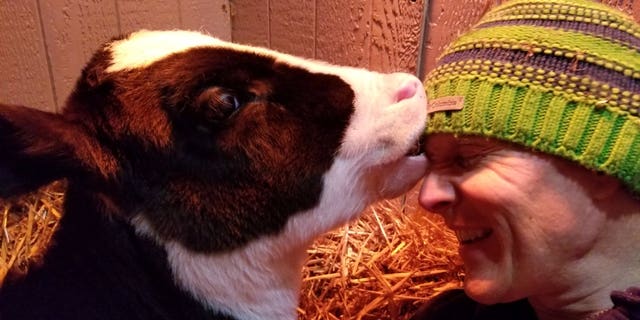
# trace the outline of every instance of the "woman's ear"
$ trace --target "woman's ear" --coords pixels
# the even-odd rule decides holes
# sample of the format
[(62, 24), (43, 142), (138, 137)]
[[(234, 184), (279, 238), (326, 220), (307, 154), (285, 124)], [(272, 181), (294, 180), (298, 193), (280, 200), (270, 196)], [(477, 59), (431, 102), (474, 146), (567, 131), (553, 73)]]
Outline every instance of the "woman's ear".
[(0, 144), (1, 148), (0, 159), (0, 197), (4, 198), (25, 193), (58, 179), (80, 174), (87, 169), (86, 159), (80, 156), (91, 144), (89, 135), (77, 125), (68, 122), (60, 115), (20, 106), (0, 105)]

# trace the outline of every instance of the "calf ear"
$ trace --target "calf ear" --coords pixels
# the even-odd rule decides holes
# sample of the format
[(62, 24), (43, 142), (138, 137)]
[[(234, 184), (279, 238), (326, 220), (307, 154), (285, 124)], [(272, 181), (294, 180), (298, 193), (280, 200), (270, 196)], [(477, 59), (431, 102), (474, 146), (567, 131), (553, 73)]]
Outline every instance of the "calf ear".
[(4, 198), (25, 193), (58, 179), (81, 173), (87, 167), (79, 157), (78, 149), (87, 144), (88, 135), (77, 125), (69, 123), (60, 115), (20, 106), (0, 105), (0, 197)]

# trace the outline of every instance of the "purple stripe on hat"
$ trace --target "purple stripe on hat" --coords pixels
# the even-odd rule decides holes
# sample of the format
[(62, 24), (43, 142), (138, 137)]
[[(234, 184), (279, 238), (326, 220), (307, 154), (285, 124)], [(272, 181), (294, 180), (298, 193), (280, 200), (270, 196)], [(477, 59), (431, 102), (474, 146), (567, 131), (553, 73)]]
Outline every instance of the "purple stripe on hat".
[(479, 29), (497, 26), (510, 26), (517, 25), (536, 26), (549, 27), (564, 30), (569, 30), (596, 36), (605, 39), (620, 42), (636, 50), (640, 50), (640, 38), (637, 38), (633, 35), (615, 28), (604, 26), (600, 24), (581, 22), (563, 20), (529, 19), (515, 19), (513, 20), (508, 20), (494, 21), (481, 24), (475, 27)]
[(608, 84), (613, 87), (617, 87), (622, 90), (634, 92), (640, 92), (640, 79), (635, 79), (620, 72), (590, 63), (564, 57), (541, 53), (532, 53), (520, 50), (516, 51), (507, 49), (495, 48), (490, 48), (484, 49), (480, 48), (454, 52), (445, 56), (440, 60), (439, 65), (449, 64), (455, 62), (480, 59), (506, 63), (507, 62), (517, 65), (550, 71), (571, 76), (583, 77), (587, 76), (593, 80)]

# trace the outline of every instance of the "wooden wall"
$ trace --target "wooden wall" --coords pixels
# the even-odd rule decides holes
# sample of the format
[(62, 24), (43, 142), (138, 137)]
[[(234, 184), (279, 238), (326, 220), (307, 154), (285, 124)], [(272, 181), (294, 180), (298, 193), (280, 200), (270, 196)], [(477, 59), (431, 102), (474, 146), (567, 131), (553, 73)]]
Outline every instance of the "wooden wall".
[(237, 42), (263, 46), (289, 53), (339, 64), (369, 68), (374, 70), (387, 72), (396, 71), (416, 73), (421, 33), (421, 25), (425, 0), (304, 0), (232, 0), (232, 39)]
[[(479, 20), (482, 15), (492, 7), (508, 0), (348, 0), (232, 0), (232, 36), (234, 41), (270, 47), (278, 50), (337, 63), (368, 68), (384, 72), (403, 71), (417, 74), (422, 77), (433, 68), (436, 58), (447, 44)], [(640, 0), (600, 0), (626, 12), (640, 21)], [(425, 27), (421, 34), (423, 22)]]
[(22, 104), (44, 110), (57, 111), (62, 107), (84, 65), (100, 44), (116, 35), (143, 28), (156, 29), (167, 29), (180, 28), (204, 30), (224, 39), (231, 39), (231, 31), (228, 0), (156, 0), (152, 1), (138, 0), (0, 0), (0, 69), (2, 73), (0, 84), (0, 100), (4, 103)]
[[(99, 44), (115, 35), (141, 28), (167, 29), (172, 28), (201, 29), (227, 40), (272, 48), (284, 52), (346, 65), (362, 67), (384, 72), (403, 71), (422, 75), (432, 69), (437, 56), (448, 42), (478, 20), (485, 11), (504, 0), (154, 0), (0, 0), (0, 69), (3, 73), (0, 85), (0, 101), (32, 106), (43, 110), (60, 111), (82, 67)], [(602, 0), (635, 16), (640, 18), (640, 0)]]

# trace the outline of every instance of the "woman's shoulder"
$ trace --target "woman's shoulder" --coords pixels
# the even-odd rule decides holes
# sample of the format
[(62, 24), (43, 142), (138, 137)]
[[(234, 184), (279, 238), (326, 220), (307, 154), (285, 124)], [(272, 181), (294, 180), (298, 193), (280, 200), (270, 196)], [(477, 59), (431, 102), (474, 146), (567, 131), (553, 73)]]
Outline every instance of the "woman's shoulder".
[(443, 292), (432, 299), (420, 308), (410, 320), (490, 320), (511, 319), (532, 320), (536, 319), (535, 313), (526, 300), (522, 300), (509, 303), (499, 304), (489, 306), (478, 303), (467, 296), (462, 289), (454, 289)]

